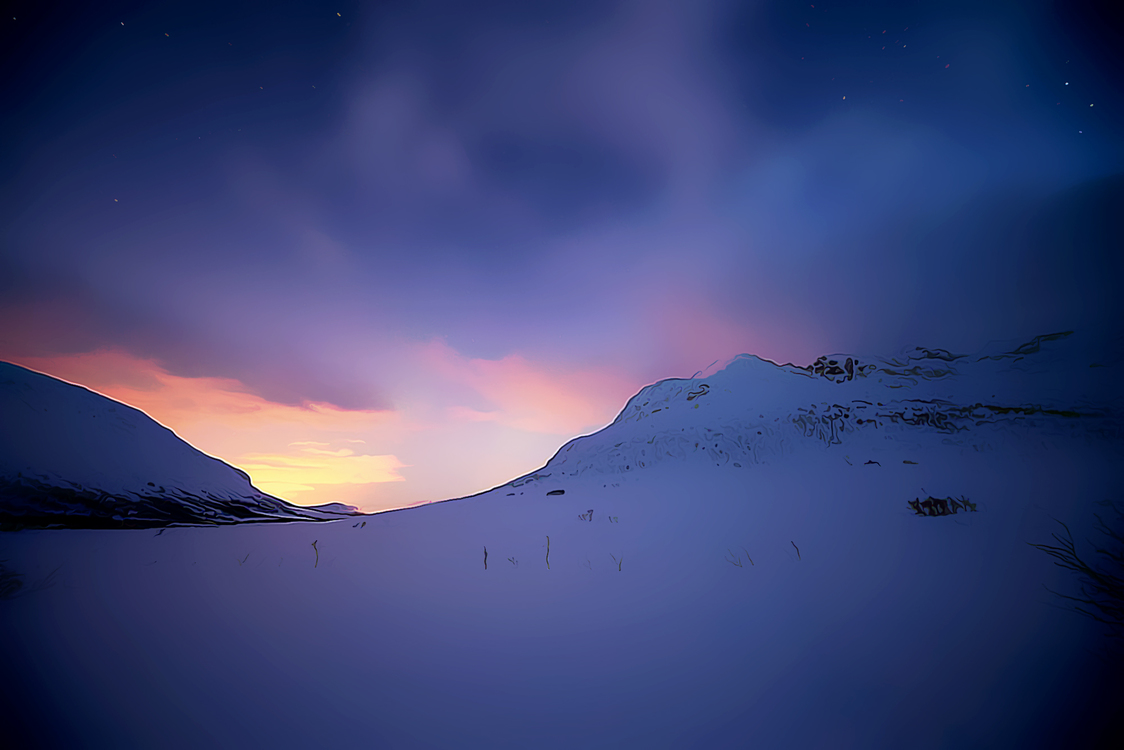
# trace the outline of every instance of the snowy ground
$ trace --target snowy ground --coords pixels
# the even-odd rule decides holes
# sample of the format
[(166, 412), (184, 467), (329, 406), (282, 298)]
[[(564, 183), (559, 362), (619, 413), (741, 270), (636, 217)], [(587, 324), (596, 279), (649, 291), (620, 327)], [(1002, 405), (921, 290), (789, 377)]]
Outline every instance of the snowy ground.
[[(5, 727), (32, 747), (603, 748), (977, 748), (1086, 747), (1124, 701), (1119, 675), (1103, 654), (1103, 631), (1042, 588), (1074, 593), (1078, 581), (1026, 542), (1047, 542), (1062, 518), (1080, 539), (1093, 538), (1095, 502), (1121, 498), (1120, 443), (1027, 433), (951, 446), (934, 433), (911, 443), (870, 439), (823, 447), (741, 469), (669, 463), (621, 477), (553, 478), (458, 501), (346, 521), (127, 531), (26, 531), (2, 536), (2, 558), (33, 588), (55, 571), (53, 585), (0, 602)], [(917, 517), (906, 502), (927, 496), (967, 496), (979, 511), (942, 517)]]

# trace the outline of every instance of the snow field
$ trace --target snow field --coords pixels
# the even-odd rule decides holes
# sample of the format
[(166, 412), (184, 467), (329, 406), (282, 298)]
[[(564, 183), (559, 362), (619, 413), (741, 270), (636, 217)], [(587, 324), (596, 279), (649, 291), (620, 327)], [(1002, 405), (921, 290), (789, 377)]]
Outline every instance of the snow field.
[[(1073, 592), (1074, 579), (1025, 542), (1046, 542), (1061, 517), (1079, 539), (1091, 535), (1093, 502), (1119, 494), (1113, 446), (1078, 440), (1013, 438), (983, 450), (931, 438), (913, 446), (870, 441), (809, 451), (747, 470), (657, 467), (632, 476), (544, 479), (446, 503), (345, 521), (136, 531), (24, 532), (6, 537), (3, 557), (32, 584), (58, 567), (55, 586), (4, 602), (0, 636), (14, 648), (11, 668), (52, 738), (74, 747), (322, 746), (413, 747), (1033, 747), (1050, 738), (1072, 737), (1095, 683), (1099, 631), (1042, 588)], [(916, 516), (905, 503), (930, 495), (967, 495), (980, 511), (933, 518)]]

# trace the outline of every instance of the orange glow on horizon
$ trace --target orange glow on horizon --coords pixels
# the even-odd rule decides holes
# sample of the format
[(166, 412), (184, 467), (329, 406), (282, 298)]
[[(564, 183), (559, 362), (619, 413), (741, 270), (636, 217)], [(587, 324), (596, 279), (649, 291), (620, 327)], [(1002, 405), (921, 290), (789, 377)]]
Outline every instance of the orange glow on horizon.
[(297, 503), (307, 498), (313, 504), (335, 501), (324, 499), (333, 485), (362, 485), (404, 481), (396, 470), (404, 465), (394, 455), (361, 455), (348, 446), (318, 454), (304, 441), (311, 433), (352, 446), (366, 442), (360, 439), (341, 437), (397, 421), (393, 412), (350, 411), (323, 404), (295, 406), (274, 403), (249, 392), (238, 380), (206, 377), (192, 378), (170, 374), (151, 360), (141, 359), (119, 350), (101, 350), (85, 354), (15, 359), (15, 363), (82, 386), (141, 410), (199, 449), (247, 472), (258, 489)]
[(260, 397), (236, 379), (173, 375), (154, 361), (111, 348), (83, 354), (8, 358), (12, 362), (85, 387), (139, 409), (199, 449), (244, 470), (260, 490), (301, 505), (341, 502), (369, 511), (406, 507), (473, 494), (539, 468), (566, 440), (609, 423), (638, 386), (611, 370), (566, 370), (563, 366), (531, 361), (516, 353), (499, 360), (469, 359), (440, 341), (408, 346), (397, 354), (401, 374), (380, 385), (394, 397), (394, 411), (347, 410), (327, 404), (284, 405)]

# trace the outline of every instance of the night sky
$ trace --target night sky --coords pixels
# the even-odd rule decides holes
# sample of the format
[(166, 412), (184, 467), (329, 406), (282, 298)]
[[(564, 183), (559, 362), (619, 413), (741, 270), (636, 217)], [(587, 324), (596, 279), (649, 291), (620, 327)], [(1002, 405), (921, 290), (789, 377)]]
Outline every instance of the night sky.
[(15, 3), (0, 24), (0, 358), (79, 383), (143, 409), (201, 449), (248, 470), (261, 488), (302, 504), (340, 500), (374, 510), (468, 494), (533, 470), (569, 438), (607, 425), (632, 394), (655, 379), (688, 376), (742, 352), (801, 365), (834, 351), (886, 357), (915, 344), (972, 353), (990, 342), (1074, 329), (1116, 338), (1124, 320), (1122, 80), (1124, 33), (1104, 2), (608, 2), (192, 2)]

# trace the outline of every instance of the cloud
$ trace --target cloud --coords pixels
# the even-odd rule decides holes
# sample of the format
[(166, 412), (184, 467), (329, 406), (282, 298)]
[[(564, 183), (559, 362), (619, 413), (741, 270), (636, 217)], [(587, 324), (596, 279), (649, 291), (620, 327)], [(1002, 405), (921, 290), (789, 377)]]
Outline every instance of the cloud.
[(725, 15), (719, 3), (632, 2), (620, 3), (616, 16), (575, 59), (561, 86), (561, 104), (574, 120), (618, 149), (656, 166), (666, 181), (666, 202), (674, 210), (689, 210), (705, 198), (715, 178), (731, 160), (739, 160), (743, 146), (739, 141), (739, 127), (745, 124), (728, 105), (711, 49)]
[[(4, 327), (30, 331), (6, 350), (8, 356), (42, 356), (118, 346), (180, 377), (225, 379), (269, 402), (297, 406), (324, 404), (347, 410), (389, 410), (397, 371), (411, 367), (411, 344), (475, 325), (491, 358), (519, 352), (541, 361), (540, 331), (559, 331), (559, 318), (535, 300), (543, 293), (525, 280), (554, 268), (574, 246), (559, 239), (600, 235), (617, 260), (571, 280), (570, 298), (622, 282), (624, 273), (647, 260), (647, 240), (661, 231), (687, 200), (700, 201), (713, 174), (737, 147), (737, 133), (707, 56), (719, 6), (707, 3), (558, 3), (522, 10), (501, 3), (439, 20), (425, 4), (383, 15), (370, 28), (378, 55), (360, 61), (342, 91), (339, 118), (302, 138), (300, 150), (274, 149), (254, 139), (226, 154), (206, 186), (192, 183), (200, 201), (174, 205), (90, 233), (97, 251), (78, 254), (79, 237), (51, 244), (62, 249), (49, 268), (31, 251), (23, 256), (36, 280), (37, 298), (0, 316)], [(612, 352), (599, 329), (614, 327), (623, 310), (607, 301), (601, 321), (578, 332), (561, 362), (598, 349), (619, 364), (628, 351)], [(519, 338), (506, 336), (486, 319), (500, 309), (508, 326), (511, 308), (529, 311)], [(73, 287), (61, 291), (52, 267), (70, 267)], [(704, 257), (713, 249), (697, 243), (693, 251)], [(59, 309), (50, 298), (72, 302)]]
[(447, 409), (448, 416), (455, 421), (488, 422), (497, 422), (501, 420), (503, 415), (498, 411), (491, 411), (487, 412), (479, 411), (463, 406), (452, 406)]
[(607, 368), (575, 368), (543, 362), (533, 362), (518, 354), (511, 354), (497, 360), (464, 357), (443, 342), (435, 340), (417, 349), (420, 360), (444, 379), (455, 385), (468, 388), (492, 409), (480, 411), (457, 403), (451, 406), (453, 418), (492, 422), (530, 432), (569, 436), (609, 423), (636, 388), (623, 374)]

